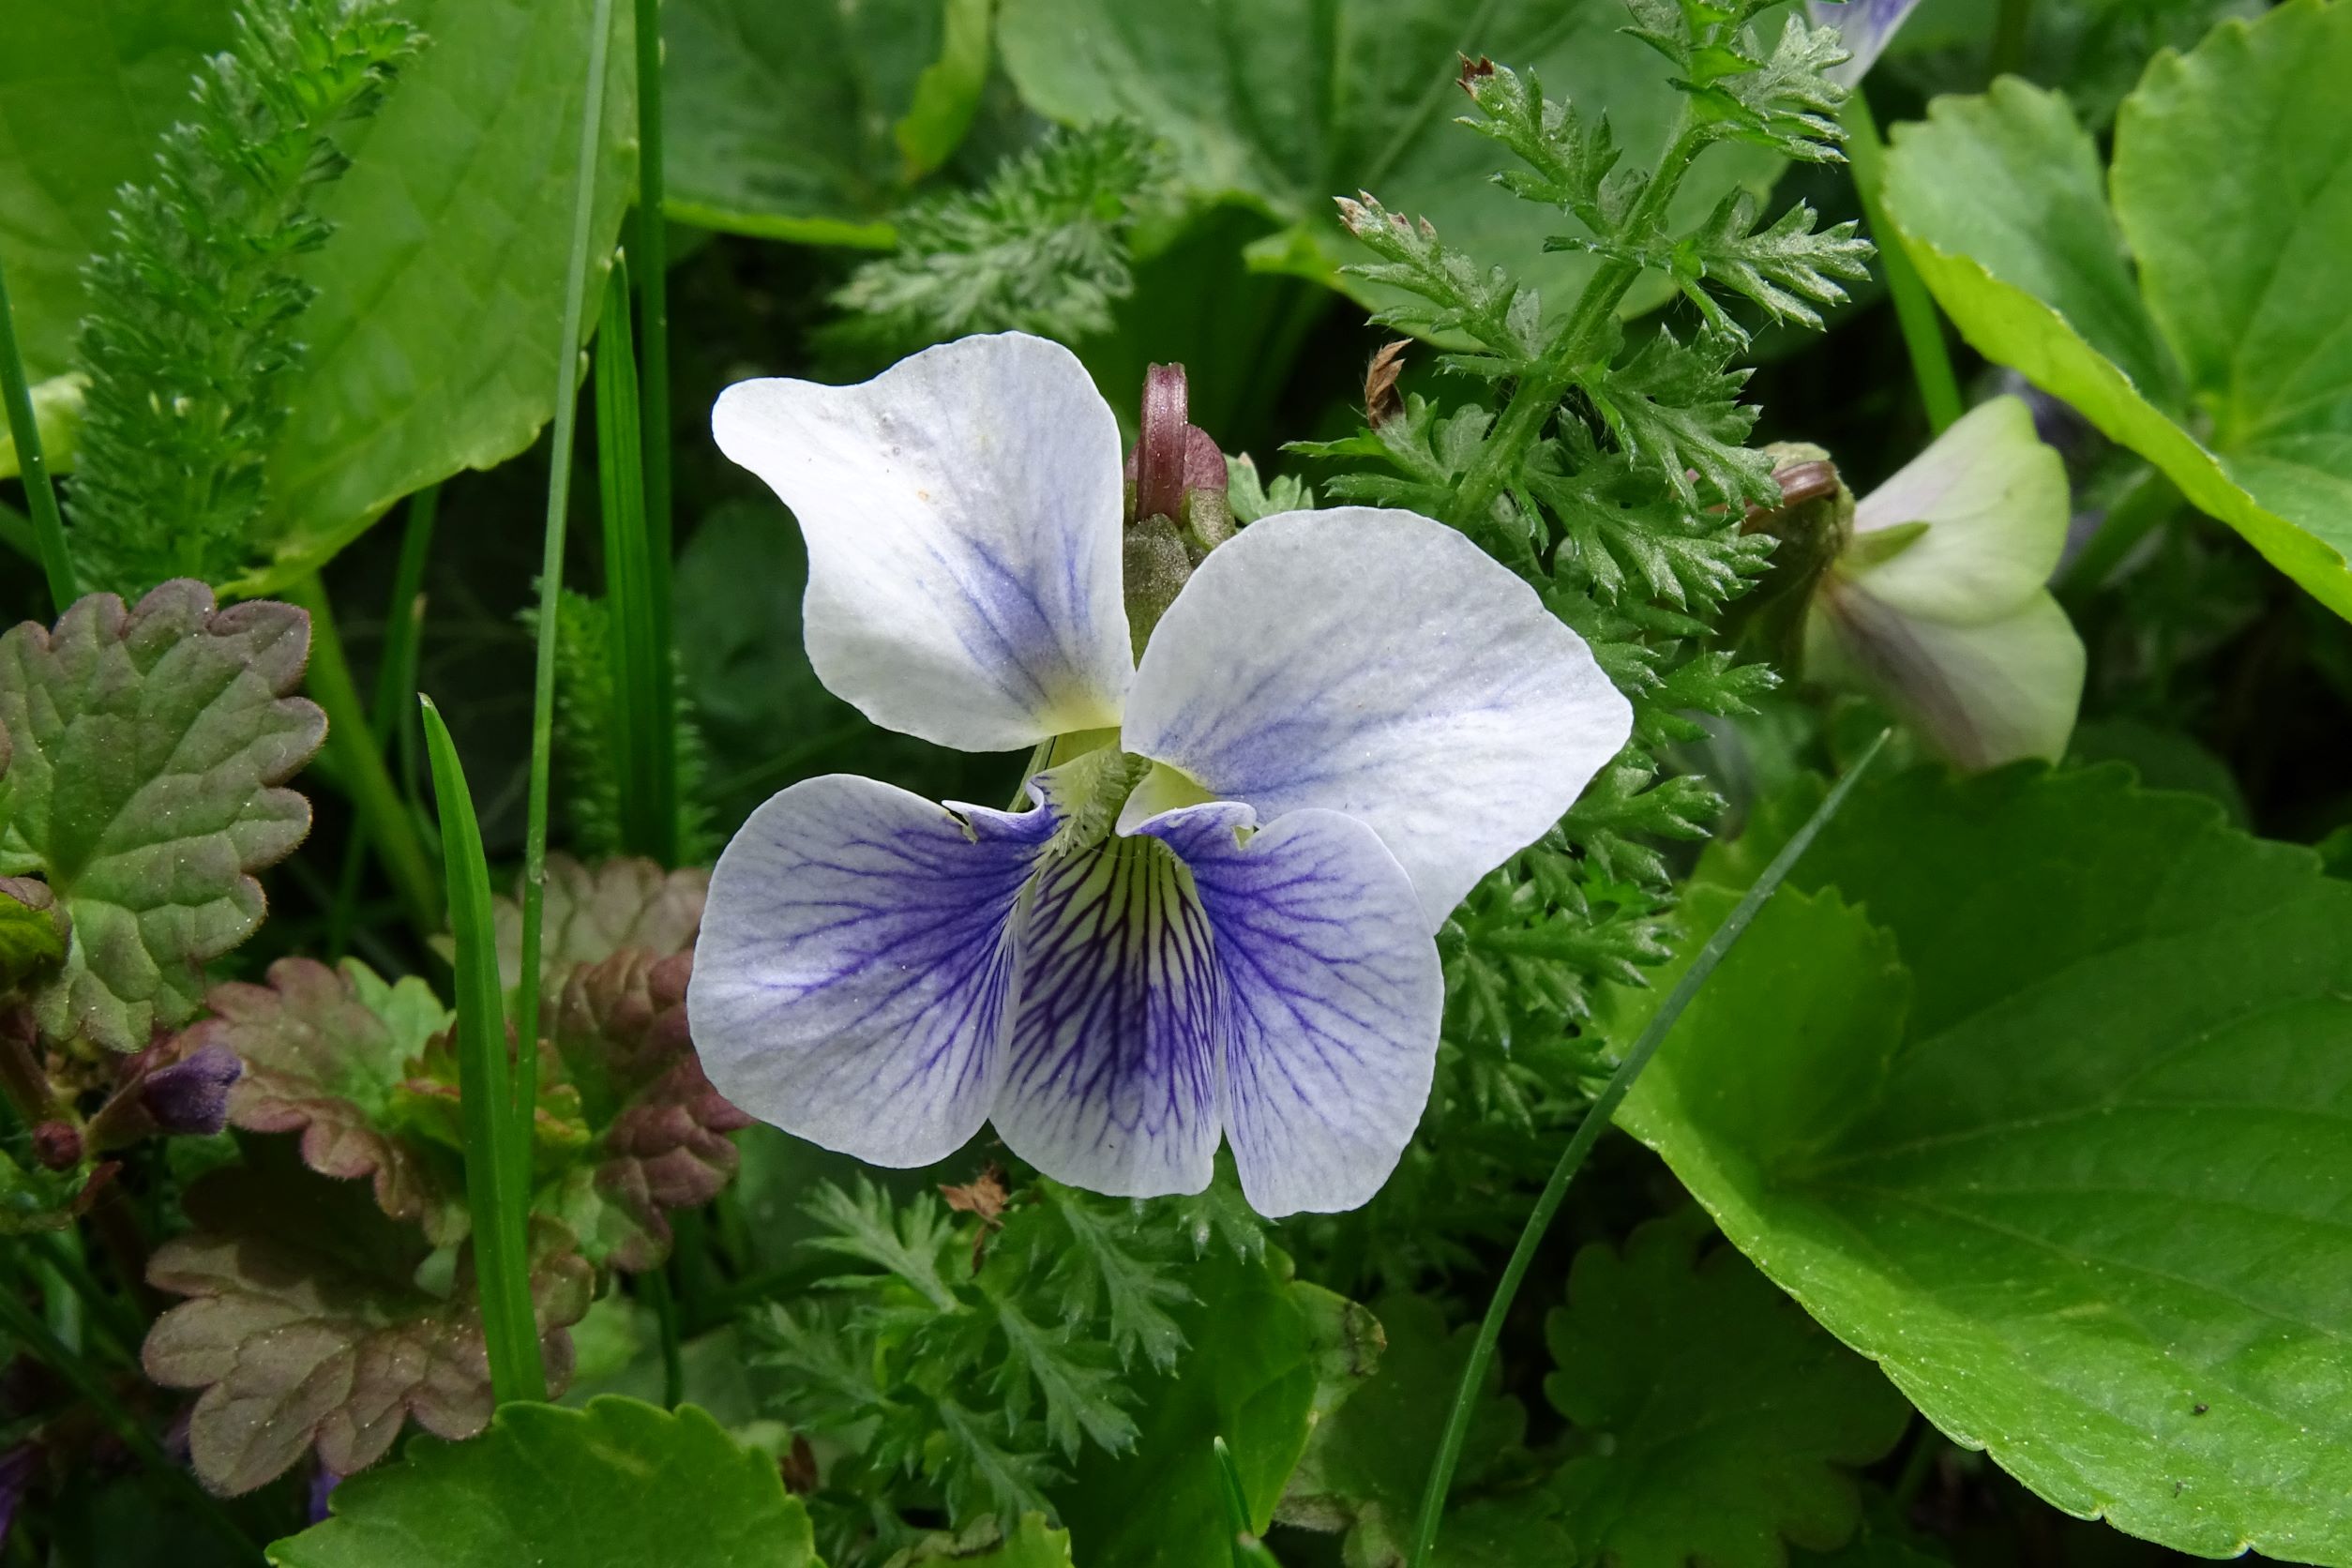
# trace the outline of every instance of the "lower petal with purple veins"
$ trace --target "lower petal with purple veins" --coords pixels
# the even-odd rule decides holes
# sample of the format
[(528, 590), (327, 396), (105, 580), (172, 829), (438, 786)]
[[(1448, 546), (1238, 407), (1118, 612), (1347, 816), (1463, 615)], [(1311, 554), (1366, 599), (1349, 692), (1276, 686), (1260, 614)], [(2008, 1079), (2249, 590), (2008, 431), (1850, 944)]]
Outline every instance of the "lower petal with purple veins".
[(992, 1119), (1009, 1148), (1050, 1177), (1101, 1192), (1132, 1198), (1200, 1191), (1210, 1183), (1219, 1134), (1215, 1090), (1220, 990), (1207, 918), (1192, 894), (1190, 875), (1168, 847), (1155, 839), (1113, 837), (1097, 846), (1058, 857), (1042, 867), (1024, 921), (1020, 1000), (1008, 1051), (1007, 1074)]
[(1251, 1207), (1269, 1216), (1350, 1209), (1366, 1201), (1387, 1179), (1418, 1123), (1429, 1093), (1444, 989), (1440, 963), (1412, 880), (1370, 826), (1342, 813), (1319, 809), (1292, 810), (1253, 834), (1251, 808), (1230, 802), (1168, 811), (1140, 825), (1183, 858), (1212, 934), (1223, 1000), (1224, 1064), (1220, 1118)]
[(997, 1094), (1018, 959), (1013, 914), (1060, 815), (1049, 807), (1018, 814), (965, 807), (953, 813), (901, 789), (837, 774), (796, 784), (760, 807), (730, 844), (714, 872), (687, 999), (692, 1037), (711, 1081), (731, 1103), (792, 1134), (878, 1165), (913, 1167), (946, 1157), (979, 1130)]

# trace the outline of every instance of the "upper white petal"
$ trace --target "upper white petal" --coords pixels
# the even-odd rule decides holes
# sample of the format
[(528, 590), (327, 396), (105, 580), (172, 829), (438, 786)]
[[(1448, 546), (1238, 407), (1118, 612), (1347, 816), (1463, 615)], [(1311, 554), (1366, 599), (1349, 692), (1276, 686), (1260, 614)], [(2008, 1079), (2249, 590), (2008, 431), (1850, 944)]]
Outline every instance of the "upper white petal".
[(1009, 750), (1060, 732), (1116, 725), (1132, 666), (1121, 577), (1122, 471), (1117, 422), (1077, 357), (1061, 345), (1019, 333), (966, 339), (920, 352), (863, 384), (840, 387), (776, 378), (731, 385), (714, 409), (714, 435), (725, 455), (758, 474), (795, 513), (807, 537), (810, 570), (803, 621), (811, 664), (826, 686), (879, 724), (962, 750)]
[(1153, 631), (1129, 696), (1123, 746), (1181, 770), (1217, 796), (1248, 802), (1265, 821), (1305, 807), (1341, 810), (1371, 826), (1410, 876), (1433, 930), (1484, 874), (1549, 828), (1629, 737), (1632, 712), (1580, 639), (1546, 610), (1533, 591), (1456, 531), (1408, 511), (1343, 507), (1267, 517), (1211, 552)]
[(2069, 487), (2062, 459), (2036, 435), (2029, 409), (2016, 397), (1998, 397), (1976, 407), (1937, 438), (1922, 454), (1858, 504), (1855, 521), (1858, 533), (1923, 520), (1930, 525), (1923, 535), (1888, 561), (1855, 575), (1879, 601), (1909, 613), (1958, 624), (1979, 623), (2013, 612), (2043, 588), (2061, 556), (2070, 515)]

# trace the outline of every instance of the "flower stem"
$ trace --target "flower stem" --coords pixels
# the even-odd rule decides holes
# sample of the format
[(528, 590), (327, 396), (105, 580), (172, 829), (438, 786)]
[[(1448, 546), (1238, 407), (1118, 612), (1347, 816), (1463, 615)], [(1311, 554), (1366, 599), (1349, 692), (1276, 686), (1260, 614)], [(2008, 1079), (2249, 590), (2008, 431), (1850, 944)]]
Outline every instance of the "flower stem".
[(2110, 577), (2141, 541), (2165, 521), (2184, 504), (2180, 490), (2161, 470), (2151, 468), (2110, 506), (2090, 538), (2059, 573), (2058, 587), (2063, 596), (2077, 597), (2096, 590)]
[(1492, 1298), (1467, 1363), (1427, 1480), (1410, 1560), (1411, 1568), (1425, 1568), (1479, 1392), (1498, 1343), (1503, 1320), (1572, 1181), (1616, 1110), (1689, 1003), (1823, 827), (1832, 819), (1887, 742), (1891, 731), (1882, 731), (1712, 933), (1617, 1068), (1575, 1131), (1535, 1204)]
[(1847, 133), (1847, 147), (1856, 190), (1874, 241), (1932, 431), (1938, 435), (1959, 418), (1965, 407), (1935, 304), (1885, 214), (1883, 204), (1885, 147), (1863, 91), (1857, 85), (1846, 102), (1841, 117)]
[(13, 440), (32, 521), (35, 542), (55, 611), (61, 615), (79, 596), (78, 584), (64, 533), (63, 524), (31, 402), (29, 383), (20, 352), (4, 271), (0, 271), (0, 399), (4, 399), (6, 422)]
[[(306, 687), (328, 716), (327, 746), (338, 775), (352, 798), (360, 834), (373, 845), (411, 924), (421, 934), (434, 934), (442, 924), (441, 892), (432, 864), (403, 798), (392, 778), (347, 662), (330, 600), (319, 578), (313, 573), (291, 585), (285, 597), (309, 614), (312, 650), (306, 674)], [(341, 929), (350, 927), (346, 912)]]
[(574, 200), (575, 204), (557, 354), (550, 471), (540, 573), (520, 934), (520, 972), (512, 1021), (516, 1036), (518, 1090), (510, 1111), (527, 1148), (535, 1106), (536, 1055), (557, 641), (566, 521), (578, 400), (576, 368), (583, 315), (611, 27), (612, 0), (596, 0), (594, 10)]

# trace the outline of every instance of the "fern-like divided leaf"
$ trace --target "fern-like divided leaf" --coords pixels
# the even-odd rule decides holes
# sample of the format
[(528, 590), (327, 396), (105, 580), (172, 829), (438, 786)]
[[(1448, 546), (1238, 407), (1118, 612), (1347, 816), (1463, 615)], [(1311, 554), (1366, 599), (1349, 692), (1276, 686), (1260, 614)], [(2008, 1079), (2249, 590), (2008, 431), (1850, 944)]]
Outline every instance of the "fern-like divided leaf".
[(1162, 164), (1143, 132), (1130, 122), (1111, 121), (1079, 129), (1055, 129), (1037, 146), (1003, 164), (984, 188), (919, 202), (898, 216), (897, 251), (861, 265), (834, 298), (845, 316), (828, 334), (837, 347), (893, 354), (974, 332), (1022, 330), (1070, 341), (1110, 329), (1113, 307), (1133, 291), (1128, 238), (1138, 218), (1167, 183)]
[(326, 242), (329, 227), (309, 210), (316, 188), (346, 167), (327, 135), (337, 124), (370, 113), (422, 38), (385, 0), (238, 0), (233, 50), (210, 59), (198, 79), (190, 119), (165, 136), (153, 184), (125, 190), (108, 246), (86, 273), (91, 308), (78, 348), (90, 385), (70, 500), (76, 557), (93, 585), (129, 594), (178, 575), (223, 582), (243, 565), (249, 527), (262, 510), (264, 458), (286, 418), (282, 388), (303, 353), (296, 327), (312, 292), (293, 271), (296, 258)]

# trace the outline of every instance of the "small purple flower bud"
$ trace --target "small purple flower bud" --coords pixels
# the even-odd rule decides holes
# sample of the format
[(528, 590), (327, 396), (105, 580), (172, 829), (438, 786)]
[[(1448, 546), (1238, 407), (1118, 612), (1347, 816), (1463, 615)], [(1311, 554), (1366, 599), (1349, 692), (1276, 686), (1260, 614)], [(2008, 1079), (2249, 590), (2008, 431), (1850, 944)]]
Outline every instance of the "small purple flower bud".
[(217, 1135), (225, 1126), (229, 1091), (243, 1072), (241, 1060), (224, 1045), (207, 1044), (181, 1061), (149, 1074), (140, 1088), (141, 1104), (159, 1131), (172, 1134)]
[(1182, 365), (1153, 365), (1148, 369), (1140, 406), (1140, 439), (1124, 462), (1129, 496), (1123, 552), (1125, 598), (1134, 650), (1138, 657), (1152, 629), (1199, 562), (1233, 534), (1232, 514), (1227, 497), (1229, 474), (1223, 452), (1209, 434), (1188, 422), (1188, 384)]
[(70, 1169), (81, 1163), (84, 1153), (84, 1140), (79, 1128), (65, 1120), (49, 1120), (37, 1124), (32, 1130), (32, 1147), (37, 1161), (45, 1168), (54, 1171)]
[(329, 1499), (344, 1477), (321, 1463), (315, 1469), (307, 1489), (306, 1509), (306, 1522), (314, 1525), (324, 1522), (330, 1515)]

